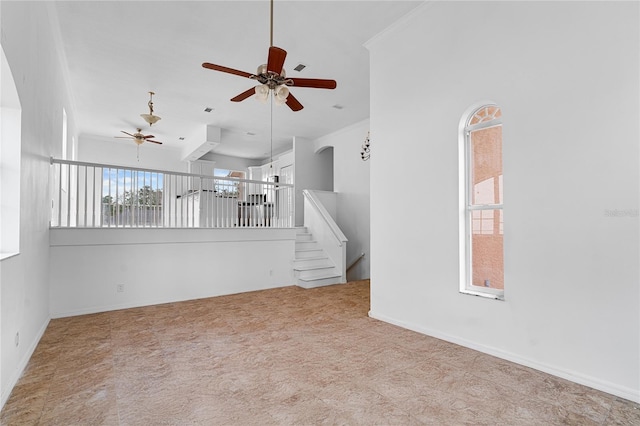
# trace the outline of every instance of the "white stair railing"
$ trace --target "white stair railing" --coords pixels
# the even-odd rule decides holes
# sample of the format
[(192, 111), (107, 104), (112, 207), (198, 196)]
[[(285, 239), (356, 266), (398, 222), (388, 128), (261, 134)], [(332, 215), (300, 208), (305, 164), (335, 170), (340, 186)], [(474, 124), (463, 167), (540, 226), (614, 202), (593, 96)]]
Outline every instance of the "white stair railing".
[(55, 159), (51, 158), (51, 180), (52, 184), (51, 227), (76, 228), (215, 228), (250, 227), (285, 228), (293, 227), (292, 205), (293, 185), (281, 183), (175, 172)]
[(323, 204), (316, 192), (312, 190), (303, 190), (304, 200), (304, 225), (314, 237), (317, 242), (334, 264), (336, 270), (341, 276), (340, 280), (341, 284), (346, 282), (346, 247), (347, 239)]

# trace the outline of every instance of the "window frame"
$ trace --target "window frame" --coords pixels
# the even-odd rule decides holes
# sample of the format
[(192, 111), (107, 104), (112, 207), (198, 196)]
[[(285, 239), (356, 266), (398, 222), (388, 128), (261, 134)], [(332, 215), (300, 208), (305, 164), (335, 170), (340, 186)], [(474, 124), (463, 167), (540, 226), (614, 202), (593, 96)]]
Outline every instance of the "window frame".
[(473, 188), (473, 179), (471, 143), (471, 137), (472, 132), (499, 126), (503, 126), (502, 116), (474, 124), (469, 124), (477, 113), (486, 108), (494, 107), (501, 111), (499, 106), (493, 102), (482, 102), (469, 108), (461, 118), (459, 129), (459, 184), (460, 254), (460, 278), (459, 289), (460, 293), (504, 301), (504, 289), (475, 286), (472, 282), (473, 273), (472, 238), (473, 211), (500, 211), (504, 222), (504, 198), (501, 203), (481, 204), (472, 204)]
[(0, 99), (0, 262), (21, 254), (21, 223), (20, 213), (21, 201), (21, 170), (22, 122), (22, 114), (23, 110), (15, 80), (2, 46), (0, 44), (0, 73), (2, 77), (0, 84), (0, 91), (3, 95)]

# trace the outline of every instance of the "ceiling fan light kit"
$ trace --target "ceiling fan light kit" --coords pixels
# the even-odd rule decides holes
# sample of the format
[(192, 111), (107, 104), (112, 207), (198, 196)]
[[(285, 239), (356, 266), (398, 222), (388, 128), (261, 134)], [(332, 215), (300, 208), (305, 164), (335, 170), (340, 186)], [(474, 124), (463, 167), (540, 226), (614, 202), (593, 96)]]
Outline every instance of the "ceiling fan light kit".
[(281, 105), (285, 103), (290, 93), (288, 88), (285, 86), (277, 86), (274, 90), (274, 100), (277, 105)]
[(256, 99), (262, 103), (266, 103), (269, 97), (270, 90), (268, 86), (269, 85), (263, 84), (255, 87), (254, 92), (255, 90)]

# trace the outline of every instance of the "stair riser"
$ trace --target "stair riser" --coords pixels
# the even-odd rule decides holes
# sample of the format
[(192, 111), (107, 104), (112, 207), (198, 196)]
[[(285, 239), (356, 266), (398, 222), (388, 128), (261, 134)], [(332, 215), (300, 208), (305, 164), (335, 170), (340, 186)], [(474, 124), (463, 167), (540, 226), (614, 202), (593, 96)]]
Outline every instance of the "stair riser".
[(331, 285), (340, 284), (341, 282), (339, 277), (333, 277), (335, 278), (330, 278), (319, 280), (309, 281), (297, 280), (297, 286), (308, 289), (313, 288)]
[(297, 234), (296, 237), (296, 242), (300, 242), (311, 241), (312, 239), (312, 234)]
[(323, 255), (324, 254), (322, 250), (320, 249), (311, 249), (313, 250), (297, 251), (296, 251), (295, 255), (295, 259), (297, 260), (310, 258), (319, 257)]
[(310, 270), (301, 270), (303, 271), (294, 270), (294, 277), (305, 280), (316, 280), (323, 279), (329, 277), (333, 278), (336, 274), (333, 267), (329, 267), (327, 268), (318, 269)]
[(296, 242), (295, 245), (296, 250), (314, 249), (318, 248), (317, 242), (313, 241), (305, 241), (301, 242)]

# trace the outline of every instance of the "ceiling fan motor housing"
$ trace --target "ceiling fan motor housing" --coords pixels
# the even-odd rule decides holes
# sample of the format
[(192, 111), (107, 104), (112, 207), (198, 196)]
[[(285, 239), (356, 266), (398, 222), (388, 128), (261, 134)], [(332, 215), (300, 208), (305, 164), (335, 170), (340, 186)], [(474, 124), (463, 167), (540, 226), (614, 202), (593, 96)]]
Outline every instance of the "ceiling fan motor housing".
[(267, 70), (267, 64), (263, 64), (258, 67), (256, 75), (253, 75), (249, 78), (256, 80), (262, 84), (267, 86), (272, 90), (279, 86), (284, 84), (289, 86), (293, 85), (293, 79), (287, 79), (285, 70), (283, 68), (280, 74)]

